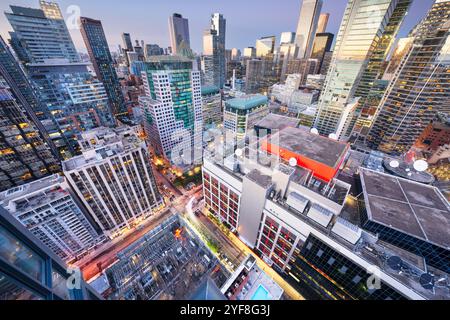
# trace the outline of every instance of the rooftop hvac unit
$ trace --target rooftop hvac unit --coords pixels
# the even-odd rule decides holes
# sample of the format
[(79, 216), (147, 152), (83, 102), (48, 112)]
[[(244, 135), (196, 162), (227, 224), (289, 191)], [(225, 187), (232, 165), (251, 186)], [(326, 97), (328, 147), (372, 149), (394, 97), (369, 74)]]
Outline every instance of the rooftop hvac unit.
[(288, 205), (301, 213), (303, 213), (304, 212), (306, 207), (308, 204), (309, 200), (306, 198), (295, 192), (291, 192), (288, 197), (286, 203)]
[(310, 209), (307, 215), (310, 218), (318, 223), (324, 227), (327, 227), (331, 221), (334, 215), (333, 214), (330, 210), (324, 208), (317, 204), (313, 204)]
[(357, 243), (361, 237), (362, 233), (361, 229), (357, 226), (344, 219), (337, 217), (336, 221), (332, 229), (332, 232), (347, 241), (353, 244)]

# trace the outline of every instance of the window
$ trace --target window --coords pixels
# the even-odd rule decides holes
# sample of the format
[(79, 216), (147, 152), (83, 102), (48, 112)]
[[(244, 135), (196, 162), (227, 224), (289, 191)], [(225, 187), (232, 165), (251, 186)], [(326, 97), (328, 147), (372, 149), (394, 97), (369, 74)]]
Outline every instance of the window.
[(349, 269), (345, 266), (342, 266), (339, 270), (340, 273), (345, 274), (348, 270)]
[(0, 226), (0, 257), (18, 268), (29, 276), (42, 283), (43, 282), (44, 266), (44, 260), (10, 233), (2, 226)]
[(3, 300), (43, 300), (43, 297), (38, 295), (30, 290), (27, 289), (17, 283), (8, 277), (4, 274), (0, 272), (0, 301)]
[(333, 265), (336, 260), (335, 259), (331, 257), (328, 261), (327, 263), (331, 266)]
[(68, 288), (67, 283), (67, 279), (60, 273), (56, 271), (52, 271), (52, 283), (53, 291), (60, 297), (66, 300), (70, 300), (71, 297)]
[(319, 250), (316, 255), (320, 258), (320, 256), (321, 258), (324, 252), (323, 250), (319, 249)]

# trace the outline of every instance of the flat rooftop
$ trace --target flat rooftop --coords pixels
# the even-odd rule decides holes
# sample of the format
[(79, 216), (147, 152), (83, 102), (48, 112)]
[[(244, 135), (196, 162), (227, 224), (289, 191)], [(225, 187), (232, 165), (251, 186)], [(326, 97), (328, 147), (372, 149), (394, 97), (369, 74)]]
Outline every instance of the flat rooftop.
[(366, 203), (368, 218), (370, 220), (405, 233), (449, 250), (450, 246), (450, 206), (448, 202), (436, 187), (422, 184), (401, 178), (370, 170), (361, 168), (360, 174), (362, 186)]
[(201, 89), (201, 94), (204, 95), (208, 95), (220, 93), (220, 91), (219, 87), (212, 85), (208, 86), (202, 86)]
[(288, 127), (297, 127), (298, 124), (300, 120), (295, 118), (280, 115), (272, 113), (270, 113), (256, 124), (255, 126), (262, 128), (265, 128), (271, 130), (280, 130), (284, 129)]
[(268, 97), (260, 94), (255, 94), (253, 95), (246, 95), (242, 97), (231, 99), (227, 101), (226, 102), (226, 106), (232, 108), (240, 110), (247, 110), (268, 103)]
[(270, 176), (265, 175), (261, 174), (259, 170), (255, 169), (254, 169), (245, 176), (250, 180), (254, 182), (260, 186), (266, 189), (267, 189), (273, 184), (272, 179)]
[(333, 168), (336, 168), (346, 154), (348, 147), (346, 143), (342, 143), (322, 136), (313, 134), (306, 130), (298, 128), (294, 128), (288, 127), (273, 135), (269, 142), (279, 141), (279, 147), (296, 154), (326, 165)]

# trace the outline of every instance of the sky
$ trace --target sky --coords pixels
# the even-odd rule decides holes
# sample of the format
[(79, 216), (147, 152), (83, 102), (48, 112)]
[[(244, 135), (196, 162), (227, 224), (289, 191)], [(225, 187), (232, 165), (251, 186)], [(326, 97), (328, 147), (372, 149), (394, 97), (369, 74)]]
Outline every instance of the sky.
[[(222, 13), (227, 20), (226, 49), (254, 46), (256, 39), (264, 36), (275, 35), (278, 42), (281, 32), (288, 31), (296, 31), (302, 0), (126, 0), (56, 0), (60, 7), (67, 21), (72, 16), (74, 5), (78, 7), (82, 16), (98, 19), (102, 21), (109, 45), (115, 51), (121, 42), (121, 35), (124, 31), (130, 33), (133, 40), (143, 40), (147, 43), (155, 43), (163, 47), (169, 46), (168, 17), (176, 12), (189, 19), (191, 46), (194, 51), (198, 53), (202, 51), (202, 39), (203, 31), (208, 28), (211, 13), (216, 12)], [(402, 26), (399, 37), (405, 36), (425, 15), (435, 0), (414, 0), (411, 9)], [(348, 0), (324, 0), (322, 12), (330, 13), (330, 20), (326, 32), (337, 33)], [(39, 0), (1, 0), (0, 7), (0, 33), (4, 39), (9, 39), (8, 31), (12, 30), (4, 14), (5, 10), (10, 12), (9, 5), (14, 5), (38, 8)], [(75, 45), (80, 52), (86, 52), (84, 44), (79, 30), (72, 28), (70, 32)]]

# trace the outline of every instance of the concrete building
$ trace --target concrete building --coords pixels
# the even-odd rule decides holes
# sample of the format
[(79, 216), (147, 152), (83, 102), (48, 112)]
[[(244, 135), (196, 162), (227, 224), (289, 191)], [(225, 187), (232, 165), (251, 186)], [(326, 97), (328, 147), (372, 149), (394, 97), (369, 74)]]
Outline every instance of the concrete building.
[[(361, 168), (362, 190), (352, 191), (355, 185), (344, 182), (343, 167), (349, 148), (347, 144), (313, 134), (306, 130), (293, 128), (286, 128), (255, 145), (250, 145), (239, 154), (233, 154), (219, 161), (208, 156), (204, 159), (203, 182), (205, 203), (210, 212), (236, 232), (240, 239), (273, 268), (286, 277), (302, 294), (305, 283), (314, 288), (319, 297), (339, 299), (448, 299), (449, 295), (446, 289), (448, 270), (442, 270), (431, 258), (424, 263), (421, 256), (425, 251), (406, 247), (408, 233), (412, 231), (420, 233), (421, 228), (408, 230), (413, 227), (397, 218), (397, 214), (411, 219), (411, 210), (423, 211), (422, 204), (433, 209), (433, 216), (425, 217), (419, 221), (426, 230), (430, 246), (434, 241), (449, 244), (448, 234), (442, 231), (448, 224), (449, 207), (437, 189)], [(378, 239), (366, 222), (360, 223), (365, 211), (376, 210), (377, 217), (402, 233), (402, 238), (389, 237), (387, 231), (384, 239)], [(385, 185), (394, 178), (393, 184), (401, 184), (407, 194), (402, 196), (401, 203), (407, 197), (414, 208), (399, 212), (395, 211), (401, 204), (394, 203), (399, 187)], [(376, 290), (370, 289), (370, 278), (373, 273), (377, 274), (379, 285)], [(419, 191), (432, 197), (414, 200), (413, 191)], [(448, 255), (448, 248), (446, 253), (439, 253), (436, 261), (443, 262)], [(348, 204), (354, 196), (358, 204), (356, 207)], [(412, 218), (415, 225), (419, 222)]]
[(120, 235), (124, 228), (131, 228), (152, 215), (155, 210), (163, 205), (163, 201), (158, 191), (151, 168), (149, 156), (145, 142), (136, 136), (132, 128), (124, 127), (116, 129), (100, 128), (83, 133), (79, 142), (83, 152), (81, 156), (74, 157), (63, 162), (63, 171), (68, 181), (87, 209), (90, 216), (98, 225), (106, 236), (113, 237)]
[(70, 188), (64, 177), (57, 175), (53, 175), (0, 193), (0, 205), (6, 210), (57, 255), (64, 261), (69, 262), (79, 259), (100, 243), (102, 239), (92, 225), (87, 219), (83, 207)]

